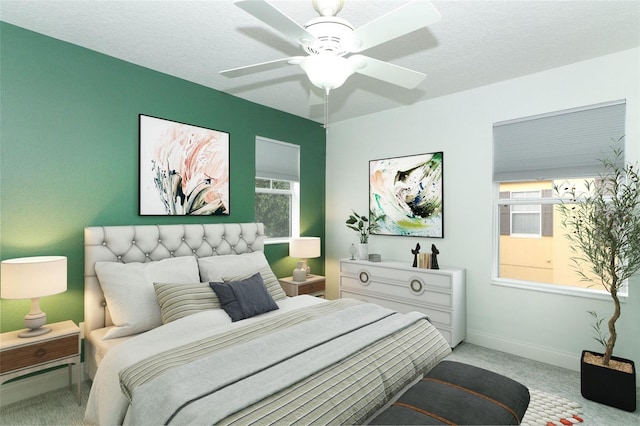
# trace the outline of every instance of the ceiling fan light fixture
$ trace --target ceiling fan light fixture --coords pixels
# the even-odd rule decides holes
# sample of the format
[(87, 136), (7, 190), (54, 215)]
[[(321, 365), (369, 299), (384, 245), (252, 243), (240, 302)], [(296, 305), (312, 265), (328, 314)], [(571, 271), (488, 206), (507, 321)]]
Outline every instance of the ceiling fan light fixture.
[(345, 82), (348, 77), (354, 73), (353, 67), (349, 61), (343, 57), (330, 54), (320, 54), (318, 55), (312, 55), (305, 58), (300, 65), (307, 75), (312, 84), (323, 89), (327, 92), (332, 89), (338, 88)]

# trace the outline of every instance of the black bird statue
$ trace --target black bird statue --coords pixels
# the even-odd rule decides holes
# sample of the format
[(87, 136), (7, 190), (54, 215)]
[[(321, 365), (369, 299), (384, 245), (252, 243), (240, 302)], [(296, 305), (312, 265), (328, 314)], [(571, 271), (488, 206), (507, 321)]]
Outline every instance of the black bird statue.
[(417, 267), (417, 261), (418, 255), (420, 251), (420, 245), (421, 244), (417, 243), (415, 249), (412, 249), (411, 252), (414, 256), (413, 265), (413, 267)]
[(432, 252), (431, 257), (431, 269), (435, 269), (435, 270), (439, 269), (439, 267), (437, 259), (437, 254), (439, 254), (439, 250), (437, 248), (434, 244), (432, 244), (431, 249)]

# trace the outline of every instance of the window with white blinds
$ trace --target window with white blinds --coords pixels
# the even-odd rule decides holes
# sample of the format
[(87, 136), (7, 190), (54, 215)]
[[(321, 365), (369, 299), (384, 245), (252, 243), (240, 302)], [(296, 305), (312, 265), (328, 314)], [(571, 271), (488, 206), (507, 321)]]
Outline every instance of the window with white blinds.
[(625, 100), (616, 101), (495, 123), (493, 127), (494, 141), (493, 162), (493, 181), (498, 182), (556, 178), (572, 178), (597, 175), (601, 168), (600, 158), (611, 153), (611, 148), (624, 149), (623, 137), (625, 133)]
[(288, 143), (265, 138), (257, 137), (255, 147), (256, 152), (255, 165), (256, 169), (255, 182), (255, 220), (264, 224), (267, 243), (287, 242), (291, 237), (299, 237), (299, 225), (300, 207), (299, 203), (300, 183), (300, 146)]
[[(493, 282), (500, 284), (553, 292), (597, 296), (601, 289), (581, 280), (572, 265), (572, 253), (555, 206), (560, 203), (554, 188), (563, 184), (581, 185), (596, 178), (603, 171), (602, 159), (615, 159), (613, 150), (624, 151), (626, 102), (619, 100), (496, 123), (493, 127), (493, 179), (495, 187), (494, 267)], [(624, 165), (624, 154), (618, 160)]]
[(296, 182), (300, 180), (299, 166), (300, 160), (300, 147), (297, 145), (265, 138), (256, 137), (256, 177)]

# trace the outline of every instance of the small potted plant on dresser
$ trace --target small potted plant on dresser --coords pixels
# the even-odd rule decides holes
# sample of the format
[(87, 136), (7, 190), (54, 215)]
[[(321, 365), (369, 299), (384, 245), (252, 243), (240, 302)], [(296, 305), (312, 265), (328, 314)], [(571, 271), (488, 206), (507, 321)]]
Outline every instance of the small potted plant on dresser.
[(379, 228), (377, 221), (380, 218), (376, 218), (370, 222), (368, 217), (359, 214), (352, 210), (352, 212), (346, 221), (347, 227), (357, 232), (359, 237), (359, 258), (362, 260), (368, 260), (368, 239), (371, 231), (372, 233)]
[(618, 336), (615, 324), (621, 314), (619, 291), (640, 269), (640, 181), (636, 165), (623, 165), (622, 152), (615, 150), (613, 158), (602, 160), (604, 171), (597, 179), (585, 182), (586, 191), (578, 192), (574, 186), (564, 185), (554, 188), (563, 200), (559, 207), (563, 225), (568, 230), (567, 235), (574, 253), (573, 266), (583, 281), (601, 284), (609, 293), (613, 302), (613, 313), (607, 322), (608, 333), (601, 330), (604, 318), (600, 319), (595, 312), (589, 312), (596, 318), (593, 327), (596, 334), (595, 339), (603, 345), (604, 353), (584, 350), (581, 359), (581, 394), (587, 399), (632, 412), (636, 410), (636, 376), (634, 361), (613, 356), (614, 347)]

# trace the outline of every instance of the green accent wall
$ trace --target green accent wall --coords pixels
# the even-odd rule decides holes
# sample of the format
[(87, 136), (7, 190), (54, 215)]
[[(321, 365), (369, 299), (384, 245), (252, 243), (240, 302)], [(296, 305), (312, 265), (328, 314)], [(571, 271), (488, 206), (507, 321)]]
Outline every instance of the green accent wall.
[[(83, 320), (83, 230), (85, 226), (103, 225), (255, 222), (254, 205), (255, 135), (301, 145), (301, 235), (324, 237), (326, 134), (319, 123), (246, 101), (242, 99), (2, 22), (0, 29), (0, 259), (45, 255), (63, 255), (68, 257), (68, 289), (65, 293), (41, 298), (41, 306), (50, 323), (69, 319), (79, 322)], [(141, 113), (230, 133), (230, 216), (138, 216), (138, 117)], [(0, 331), (20, 329), (30, 301), (1, 300), (0, 305)], [(288, 244), (267, 245), (265, 251), (277, 276), (291, 275), (297, 259), (288, 258)], [(324, 273), (324, 258), (309, 260), (314, 272)]]

